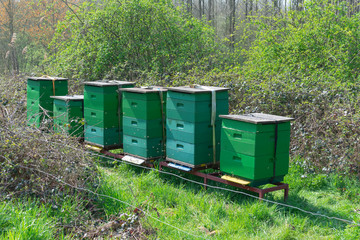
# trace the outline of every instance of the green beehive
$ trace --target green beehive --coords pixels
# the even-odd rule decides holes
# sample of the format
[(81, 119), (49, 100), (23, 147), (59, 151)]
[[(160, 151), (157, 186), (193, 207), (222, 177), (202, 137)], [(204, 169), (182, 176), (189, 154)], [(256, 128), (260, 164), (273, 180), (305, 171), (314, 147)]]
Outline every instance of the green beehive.
[(54, 122), (54, 128), (55, 132), (61, 133), (65, 132), (71, 136), (78, 137), (83, 137), (84, 128), (83, 125), (83, 99), (84, 99), (83, 95), (75, 95), (73, 96), (51, 96), (54, 100), (53, 114)]
[[(212, 136), (213, 132), (212, 130), (212, 126), (210, 122), (201, 122), (197, 123), (171, 119), (167, 119), (167, 131), (168, 139), (174, 139), (192, 144), (206, 142), (204, 141), (212, 142)], [(215, 133), (218, 137), (218, 141), (220, 139), (221, 127), (221, 121), (217, 121), (215, 124)]]
[[(123, 111), (124, 117), (130, 117), (140, 119), (148, 120), (161, 119), (163, 114), (165, 114), (166, 96), (167, 90), (163, 88), (155, 87), (150, 87), (148, 88), (128, 88), (123, 91)], [(162, 94), (161, 99), (163, 99), (163, 104), (161, 104), (160, 97), (160, 93)]]
[(122, 143), (122, 99), (119, 91), (124, 88), (129, 88), (134, 86), (133, 82), (110, 80), (106, 80), (102, 81), (85, 82), (84, 91), (84, 119), (86, 127), (85, 128), (85, 141), (91, 144), (98, 145), (105, 148), (113, 148), (120, 147)]
[(120, 131), (118, 127), (112, 128), (101, 128), (93, 126), (87, 125), (85, 125), (84, 130), (84, 136), (85, 142), (98, 146), (106, 148), (114, 148), (119, 146), (120, 145), (118, 144), (123, 142), (123, 135), (121, 131)]
[(208, 122), (211, 120), (212, 106), (212, 90), (216, 91), (215, 92), (216, 98), (216, 121), (219, 121), (219, 115), (226, 114), (229, 112), (228, 95), (227, 88), (213, 87), (207, 87), (208, 89), (197, 88), (183, 87), (175, 87), (173, 88), (169, 88), (167, 104), (167, 117), (170, 119), (175, 119), (190, 122)]
[(145, 159), (153, 159), (160, 158), (164, 155), (165, 133), (166, 101), (166, 95), (167, 89), (159, 87), (144, 87), (142, 88), (128, 88), (123, 90), (123, 110), (124, 142), (123, 148), (125, 154), (133, 155)]
[(53, 100), (50, 96), (60, 96), (68, 94), (68, 83), (67, 79), (63, 78), (41, 77), (30, 77), (27, 81), (27, 125), (33, 125), (39, 127), (43, 124), (47, 122), (51, 122), (51, 118), (53, 114)]
[(121, 118), (122, 114), (119, 115), (118, 110), (110, 111), (106, 111), (88, 108), (84, 108), (84, 118), (86, 122), (87, 125), (96, 126), (96, 127), (105, 128), (121, 127), (122, 129), (122, 123)]
[(290, 125), (291, 118), (259, 113), (253, 113), (244, 115), (225, 115), (219, 116), (224, 119), (222, 123), (221, 140), (220, 170), (228, 174), (234, 175), (249, 181), (252, 186), (260, 185), (268, 183), (274, 183), (282, 181), (284, 176), (288, 173), (289, 159)]
[(163, 136), (163, 123), (162, 119), (147, 120), (135, 118), (127, 117), (123, 116), (123, 134), (141, 138), (162, 138)]
[(155, 159), (161, 157), (163, 154), (163, 143), (162, 138), (139, 138), (127, 135), (124, 135), (124, 153), (131, 155), (132, 155), (145, 159)]
[(191, 167), (219, 162), (220, 142), (220, 132), (221, 122), (219, 116), (221, 114), (228, 114), (229, 109), (228, 98), (228, 88), (197, 86), (195, 87), (179, 87), (169, 88), (167, 99), (167, 145), (166, 152), (168, 161), (176, 162)]
[[(200, 166), (206, 165), (213, 162), (213, 145), (210, 138), (206, 143), (198, 143), (194, 144), (176, 140), (168, 138), (166, 144), (166, 152), (167, 160), (187, 166), (191, 167)], [(216, 163), (220, 156), (220, 144), (218, 141), (216, 144)]]

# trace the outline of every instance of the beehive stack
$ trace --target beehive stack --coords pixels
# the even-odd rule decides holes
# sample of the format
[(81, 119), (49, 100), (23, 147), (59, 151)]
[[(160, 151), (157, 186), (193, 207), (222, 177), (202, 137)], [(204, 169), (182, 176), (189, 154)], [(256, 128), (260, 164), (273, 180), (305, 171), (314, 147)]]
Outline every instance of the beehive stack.
[[(219, 114), (228, 114), (229, 109), (228, 102), (228, 89), (217, 87), (199, 87), (176, 87), (168, 89), (167, 102), (167, 144), (166, 146), (167, 160), (173, 162), (192, 167), (214, 163), (219, 161), (220, 141), (220, 136), (221, 124)], [(212, 123), (212, 112), (214, 115), (214, 130)]]
[(134, 83), (132, 82), (110, 80), (108, 81), (103, 81), (85, 82), (84, 93), (84, 110), (85, 128), (84, 132), (85, 138), (85, 142), (105, 148), (116, 148), (121, 146), (122, 142), (122, 113), (121, 94), (117, 93), (119, 89), (124, 88), (134, 87)]
[(284, 117), (273, 115), (257, 113), (242, 115), (232, 115), (220, 116), (222, 119), (221, 145), (220, 170), (226, 173), (237, 176), (246, 180), (250, 181), (252, 186), (260, 185), (268, 183), (274, 183), (282, 181), (284, 176), (288, 173), (289, 161), (290, 125), (291, 118)]
[(72, 96), (51, 96), (54, 100), (53, 114), (54, 122), (54, 128), (55, 132), (61, 133), (66, 132), (68, 135), (76, 137), (83, 137), (83, 133), (84, 129), (83, 124), (83, 99), (84, 99), (83, 95), (76, 95)]
[(48, 122), (53, 115), (53, 99), (49, 96), (60, 96), (68, 94), (68, 83), (67, 79), (63, 78), (41, 77), (30, 77), (27, 81), (27, 123), (29, 126), (32, 125), (38, 127), (42, 126), (43, 123)]
[(123, 109), (124, 143), (123, 145), (124, 153), (138, 157), (147, 160), (160, 158), (164, 155), (165, 137), (165, 122), (166, 100), (166, 94), (167, 90), (163, 88), (153, 87), (147, 88), (129, 88), (123, 90)]

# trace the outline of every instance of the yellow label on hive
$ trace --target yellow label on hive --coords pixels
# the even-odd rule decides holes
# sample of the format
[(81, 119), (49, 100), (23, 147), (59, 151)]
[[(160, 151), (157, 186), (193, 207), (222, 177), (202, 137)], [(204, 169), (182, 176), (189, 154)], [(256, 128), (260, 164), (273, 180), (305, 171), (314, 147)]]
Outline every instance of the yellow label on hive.
[(250, 182), (242, 179), (226, 175), (225, 175), (221, 177), (222, 179), (233, 182), (244, 185), (246, 185), (250, 184)]

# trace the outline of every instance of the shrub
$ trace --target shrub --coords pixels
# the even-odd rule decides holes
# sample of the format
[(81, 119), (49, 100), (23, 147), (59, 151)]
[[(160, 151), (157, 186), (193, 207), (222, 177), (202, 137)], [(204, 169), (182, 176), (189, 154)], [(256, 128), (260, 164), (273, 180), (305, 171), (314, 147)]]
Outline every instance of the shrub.
[(52, 58), (51, 64), (53, 70), (67, 76), (93, 80), (105, 77), (109, 78), (113, 76), (120, 78), (133, 79), (145, 72), (156, 72), (161, 76), (186, 71), (196, 65), (202, 65), (206, 68), (214, 66), (221, 49), (221, 45), (216, 43), (213, 29), (200, 21), (185, 15), (170, 2), (166, 0), (138, 0), (134, 1), (126, 0), (111, 0), (103, 4), (96, 1), (85, 3), (77, 13), (68, 15), (67, 19), (59, 25), (56, 36), (53, 41), (53, 47), (56, 51)]
[(49, 132), (27, 127), (25, 109), (26, 100), (24, 98), (25, 81), (21, 79), (3, 79), (0, 84), (2, 105), (0, 105), (0, 150), (1, 154), (0, 159), (0, 197), (17, 195), (24, 196), (36, 196), (40, 197), (44, 200), (56, 194), (63, 196), (70, 193), (75, 193), (75, 190), (61, 183), (56, 179), (59, 179), (77, 187), (84, 187), (93, 182), (94, 182), (97, 172), (88, 155), (82, 151), (82, 148), (76, 139)]

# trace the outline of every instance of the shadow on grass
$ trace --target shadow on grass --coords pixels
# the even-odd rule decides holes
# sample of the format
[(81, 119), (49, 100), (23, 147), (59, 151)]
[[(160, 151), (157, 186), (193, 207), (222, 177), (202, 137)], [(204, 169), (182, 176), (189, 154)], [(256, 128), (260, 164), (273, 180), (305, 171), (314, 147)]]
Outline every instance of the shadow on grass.
[[(317, 206), (313, 204), (307, 199), (299, 195), (299, 191), (291, 192), (290, 188), (288, 201), (279, 200), (278, 195), (271, 193), (265, 194), (265, 199), (299, 208), (312, 213), (349, 220), (348, 215), (343, 212), (337, 212), (332, 210), (325, 206)], [(203, 178), (173, 169), (166, 168), (162, 170), (166, 172), (166, 173), (159, 173), (159, 177), (164, 183), (178, 187), (194, 194), (205, 191), (203, 184)], [(258, 194), (224, 184), (214, 181), (208, 180), (208, 185), (214, 186), (214, 188), (208, 186), (207, 191), (210, 194), (214, 193), (219, 195), (219, 192), (223, 198), (237, 204), (243, 205), (259, 203)], [(338, 220), (325, 218), (321, 216), (317, 216), (292, 208), (286, 206), (278, 205), (277, 210), (286, 215), (291, 215), (295, 214), (298, 217), (308, 219), (310, 224), (319, 226), (320, 227), (331, 227), (338, 230), (343, 230), (347, 225), (347, 224)], [(102, 161), (100, 161), (100, 165), (104, 167), (112, 167), (117, 166), (123, 170), (131, 171), (133, 175), (140, 176), (154, 170), (146, 169), (136, 166), (128, 165), (124, 163), (115, 162), (108, 159)], [(187, 179), (197, 182), (198, 183), (191, 182), (172, 175), (167, 174), (167, 173), (174, 174)], [(225, 190), (224, 189), (234, 190), (245, 194), (238, 193)], [(208, 172), (215, 171), (210, 169), (209, 168)], [(283, 196), (283, 190), (281, 190), (281, 196)], [(274, 203), (267, 203), (271, 205)]]

